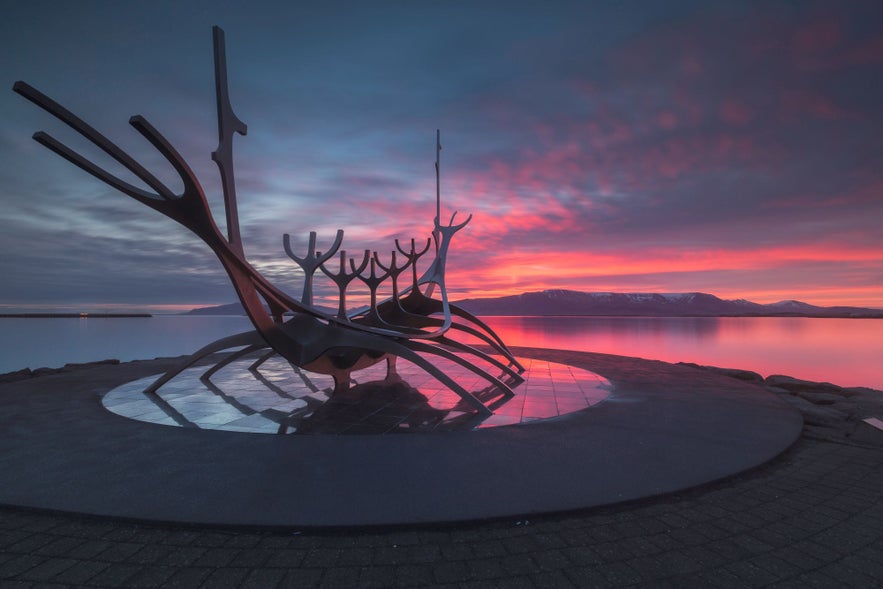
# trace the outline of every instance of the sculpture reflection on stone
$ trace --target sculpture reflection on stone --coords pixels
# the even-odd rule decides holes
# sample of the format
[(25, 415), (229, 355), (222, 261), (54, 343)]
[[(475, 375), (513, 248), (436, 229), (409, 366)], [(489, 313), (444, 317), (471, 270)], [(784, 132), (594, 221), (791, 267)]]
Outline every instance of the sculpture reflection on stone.
[[(228, 96), (224, 32), (217, 26), (213, 29), (219, 144), (212, 157), (219, 169), (226, 215), (226, 237), (217, 227), (199, 181), (181, 155), (143, 116), (132, 116), (128, 122), (164, 156), (180, 177), (184, 189), (178, 195), (114, 143), (58, 103), (24, 82), (16, 82), (13, 90), (64, 122), (131, 172), (154, 192), (143, 190), (106, 171), (46, 133), (35, 133), (35, 140), (103, 182), (183, 225), (206, 243), (222, 263), (255, 330), (223, 338), (202, 348), (150, 385), (145, 392), (152, 394), (182, 371), (215, 352), (239, 348), (206, 371), (204, 379), (242, 356), (266, 350), (250, 367), (254, 370), (276, 353), (298, 368), (333, 376), (336, 390), (347, 389), (353, 372), (386, 361), (388, 379), (395, 380), (397, 357), (412, 362), (449, 388), (480, 415), (490, 415), (489, 406), (429, 360), (434, 356), (450, 360), (478, 376), (505, 398), (514, 394), (511, 387), (521, 383), (524, 369), (497, 334), (478, 318), (449, 301), (445, 280), (446, 257), (454, 235), (471, 221), (471, 215), (457, 225), (455, 212), (446, 226), (442, 224), (439, 183), (439, 137), (436, 142), (436, 213), (432, 238), (418, 245), (414, 238), (406, 248), (397, 239), (388, 259), (379, 253), (365, 250), (358, 262), (342, 249), (344, 232), (339, 229), (329, 249), (319, 252), (316, 232), (310, 232), (306, 254), (299, 256), (293, 250), (288, 233), (283, 238), (284, 251), (301, 269), (305, 280), (299, 301), (272, 285), (246, 260), (240, 233), (233, 163), (232, 142), (234, 134), (246, 135), (247, 127), (234, 113)], [(338, 308), (335, 314), (327, 313), (313, 304), (313, 277), (319, 270), (338, 287)], [(351, 311), (346, 302), (347, 288), (358, 278), (370, 292), (370, 305)], [(423, 273), (418, 272), (418, 263), (435, 244), (435, 258)], [(490, 354), (454, 336), (474, 337), (492, 350)], [(381, 285), (391, 284), (392, 296), (382, 301), (377, 297)], [(400, 277), (410, 276), (409, 286), (400, 287)]]

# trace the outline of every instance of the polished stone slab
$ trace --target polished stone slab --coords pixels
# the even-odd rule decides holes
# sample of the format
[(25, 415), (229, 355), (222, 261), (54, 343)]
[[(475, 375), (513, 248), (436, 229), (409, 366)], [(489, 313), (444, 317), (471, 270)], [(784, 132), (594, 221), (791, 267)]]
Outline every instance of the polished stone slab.
[(164, 425), (243, 432), (278, 434), (378, 434), (444, 431), (514, 425), (556, 417), (587, 408), (607, 398), (612, 388), (607, 380), (588, 370), (538, 359), (520, 359), (525, 369), (523, 384), (513, 385), (514, 396), (504, 397), (495, 390), (488, 390), (487, 383), (462, 366), (441, 360), (445, 372), (494, 409), (494, 414), (487, 418), (480, 417), (453, 392), (412, 363), (399, 359), (396, 378), (387, 382), (385, 363), (358, 372), (350, 390), (333, 394), (334, 384), (330, 376), (307, 372), (278, 357), (272, 358), (255, 370), (249, 370), (256, 357), (246, 357), (227, 366), (207, 380), (200, 379), (207, 367), (190, 368), (150, 395), (143, 392), (159, 375), (137, 379), (113, 389), (102, 398), (102, 404), (110, 411), (124, 417)]
[(613, 390), (605, 402), (563, 416), (522, 425), (408, 435), (266, 435), (157, 425), (118, 416), (102, 407), (100, 397), (121, 384), (168, 369), (173, 361), (136, 362), (0, 384), (0, 504), (141, 520), (233, 526), (284, 527), (381, 525), (463, 521), (567, 511), (660, 495), (715, 481), (763, 464), (790, 446), (800, 434), (803, 422), (798, 412), (761, 387), (698, 369), (621, 356), (521, 348), (516, 354), (593, 371), (609, 381)]

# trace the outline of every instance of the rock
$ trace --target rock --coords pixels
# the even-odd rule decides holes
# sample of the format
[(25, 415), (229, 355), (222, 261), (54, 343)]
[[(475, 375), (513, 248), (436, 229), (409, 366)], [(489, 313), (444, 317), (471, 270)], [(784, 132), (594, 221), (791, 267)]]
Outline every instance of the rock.
[(881, 422), (877, 419), (871, 418), (859, 422), (850, 436), (851, 440), (858, 443), (879, 446), (883, 446), (883, 429), (880, 428)]
[(764, 383), (769, 386), (785, 389), (792, 393), (802, 392), (828, 393), (835, 394), (846, 397), (856, 394), (851, 391), (838, 386), (831, 383), (807, 381), (784, 375), (771, 375), (765, 379)]
[(714, 371), (725, 376), (748, 382), (762, 383), (764, 380), (762, 376), (755, 372), (745, 370), (728, 368), (713, 368)]
[(781, 398), (800, 411), (803, 416), (805, 424), (810, 425), (826, 427), (837, 429), (845, 429), (848, 416), (848, 413), (829, 407), (820, 407), (798, 396), (784, 395)]
[[(69, 372), (106, 365), (116, 365), (120, 364), (120, 360), (116, 359), (106, 359), (84, 363), (69, 363), (60, 368), (42, 367), (33, 370), (23, 369), (29, 371), (31, 377), (36, 377)], [(0, 382), (4, 382), (2, 376), (6, 375), (0, 375)], [(18, 371), (19, 374), (24, 371)], [(9, 373), (13, 375), (18, 373)]]
[(23, 369), (16, 371), (0, 374), (0, 383), (5, 382), (12, 382), (29, 378), (33, 377), (34, 375), (30, 368), (23, 368)]
[(740, 380), (749, 382), (762, 383), (764, 380), (762, 376), (755, 372), (745, 370), (701, 365), (690, 363), (680, 362), (679, 365), (688, 366), (711, 371), (726, 376)]
[(836, 403), (842, 403), (845, 397), (837, 394), (801, 390), (794, 393), (802, 398), (807, 400), (816, 405), (832, 405)]
[(121, 362), (117, 359), (106, 359), (104, 360), (96, 361), (85, 363), (68, 363), (63, 366), (61, 370), (64, 371), (70, 371), (99, 366), (104, 365), (117, 365)]

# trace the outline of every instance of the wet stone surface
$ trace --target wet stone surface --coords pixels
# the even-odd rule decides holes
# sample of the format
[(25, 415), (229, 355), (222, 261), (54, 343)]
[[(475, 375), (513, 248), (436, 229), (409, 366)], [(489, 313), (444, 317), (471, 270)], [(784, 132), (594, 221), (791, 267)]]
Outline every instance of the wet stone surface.
[(267, 434), (376, 434), (458, 430), (522, 424), (551, 418), (587, 408), (606, 399), (611, 391), (610, 382), (595, 373), (569, 365), (534, 359), (519, 359), (526, 369), (523, 383), (512, 387), (515, 395), (508, 397), (476, 375), (453, 362), (439, 363), (442, 370), (495, 411), (492, 416), (482, 419), (455, 393), (411, 363), (401, 360), (397, 364), (397, 377), (387, 378), (386, 365), (382, 363), (358, 372), (349, 389), (335, 392), (331, 377), (294, 368), (280, 357), (274, 357), (253, 371), (249, 369), (256, 358), (246, 358), (230, 364), (206, 380), (199, 378), (207, 371), (206, 366), (188, 369), (160, 388), (157, 395), (142, 392), (160, 375), (135, 380), (112, 389), (101, 399), (105, 408), (124, 417), (163, 425)]

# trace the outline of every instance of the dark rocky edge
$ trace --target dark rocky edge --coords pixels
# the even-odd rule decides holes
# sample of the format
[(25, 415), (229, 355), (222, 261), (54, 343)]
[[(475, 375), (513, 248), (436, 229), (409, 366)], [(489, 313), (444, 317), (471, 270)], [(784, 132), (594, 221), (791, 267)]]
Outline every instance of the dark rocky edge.
[(804, 435), (815, 439), (866, 446), (883, 447), (883, 431), (864, 421), (869, 418), (883, 419), (883, 391), (862, 387), (842, 387), (826, 382), (807, 381), (784, 375), (772, 375), (766, 378), (757, 373), (744, 370), (700, 365), (689, 363), (678, 363), (682, 365), (712, 371), (722, 375), (757, 384), (772, 392), (800, 411), (804, 420)]
[[(50, 367), (42, 367), (35, 369), (25, 368), (15, 371), (0, 374), (0, 383), (6, 383), (24, 380), (37, 377), (66, 373), (91, 369), (103, 366), (114, 365), (139, 365), (156, 362), (178, 362), (188, 357), (186, 355), (171, 357), (164, 356), (151, 359), (141, 359), (122, 362), (118, 359), (107, 359), (83, 363), (68, 363), (61, 367), (54, 368)], [(224, 354), (220, 353), (209, 355), (195, 365), (202, 365), (218, 361)]]
[(70, 363), (58, 368), (43, 367), (35, 369), (26, 368), (16, 371), (0, 374), (0, 383), (17, 381), (47, 375), (72, 372), (104, 365), (115, 365), (120, 364), (120, 360), (116, 359), (105, 359), (105, 360), (83, 363)]

